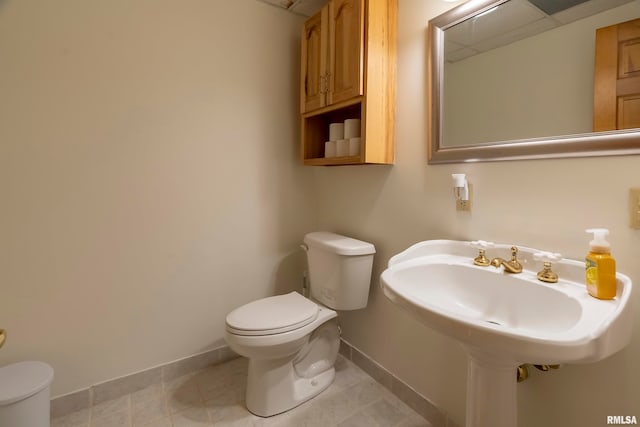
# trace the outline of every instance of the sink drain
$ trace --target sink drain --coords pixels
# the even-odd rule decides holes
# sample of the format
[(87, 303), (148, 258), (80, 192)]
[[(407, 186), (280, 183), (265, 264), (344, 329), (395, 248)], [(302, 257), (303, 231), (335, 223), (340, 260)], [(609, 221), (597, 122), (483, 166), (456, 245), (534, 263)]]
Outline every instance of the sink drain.
[(488, 323), (500, 326), (501, 324), (495, 321), (490, 320), (486, 320), (486, 323)]

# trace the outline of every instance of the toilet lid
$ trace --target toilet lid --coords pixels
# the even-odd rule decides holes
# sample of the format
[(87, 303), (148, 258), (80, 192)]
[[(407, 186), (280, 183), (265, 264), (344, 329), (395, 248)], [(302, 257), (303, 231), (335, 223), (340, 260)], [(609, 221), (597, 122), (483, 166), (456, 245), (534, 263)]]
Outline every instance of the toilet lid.
[(312, 322), (318, 315), (318, 306), (295, 291), (288, 294), (264, 298), (242, 306), (229, 313), (226, 319), (227, 330), (233, 334), (242, 335), (268, 335), (282, 333), (300, 328)]
[(54, 371), (48, 364), (42, 362), (30, 361), (16, 363), (0, 368), (0, 406), (4, 406), (21, 400), (31, 396), (42, 390), (50, 385), (53, 379)]

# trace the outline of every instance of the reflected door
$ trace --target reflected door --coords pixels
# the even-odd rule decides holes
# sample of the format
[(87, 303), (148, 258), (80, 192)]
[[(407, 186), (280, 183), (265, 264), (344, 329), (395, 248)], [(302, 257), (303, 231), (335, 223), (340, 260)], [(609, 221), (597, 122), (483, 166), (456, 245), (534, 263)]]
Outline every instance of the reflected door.
[(640, 128), (640, 18), (619, 24), (598, 29), (596, 31), (595, 75), (594, 84), (594, 115), (593, 126), (595, 132), (621, 129)]

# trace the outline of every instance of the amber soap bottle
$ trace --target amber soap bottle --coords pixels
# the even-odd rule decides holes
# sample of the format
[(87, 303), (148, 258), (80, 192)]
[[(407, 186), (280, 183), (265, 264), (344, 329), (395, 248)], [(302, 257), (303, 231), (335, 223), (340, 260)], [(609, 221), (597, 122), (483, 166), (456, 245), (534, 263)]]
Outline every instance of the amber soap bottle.
[(607, 229), (602, 228), (586, 229), (586, 233), (593, 233), (593, 240), (590, 241), (590, 251), (585, 258), (586, 276), (586, 284), (588, 293), (592, 296), (599, 299), (614, 299), (617, 291), (616, 278), (616, 270), (615, 259), (611, 256), (610, 249), (610, 245), (606, 238), (609, 233)]

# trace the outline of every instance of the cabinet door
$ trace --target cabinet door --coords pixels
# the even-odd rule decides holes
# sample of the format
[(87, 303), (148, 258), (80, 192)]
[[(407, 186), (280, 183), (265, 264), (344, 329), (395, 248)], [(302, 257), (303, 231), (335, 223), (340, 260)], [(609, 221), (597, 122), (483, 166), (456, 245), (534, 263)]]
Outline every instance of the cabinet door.
[(328, 32), (327, 23), (328, 7), (324, 6), (322, 10), (305, 22), (302, 32), (301, 71), (301, 112), (308, 112), (318, 108), (323, 107), (326, 103), (326, 93), (328, 89), (325, 74), (326, 74), (327, 40)]
[(363, 8), (364, 0), (332, 0), (329, 5), (329, 44), (330, 48), (329, 57), (329, 95), (328, 104), (334, 104), (363, 94), (363, 80), (362, 76), (363, 62)]

